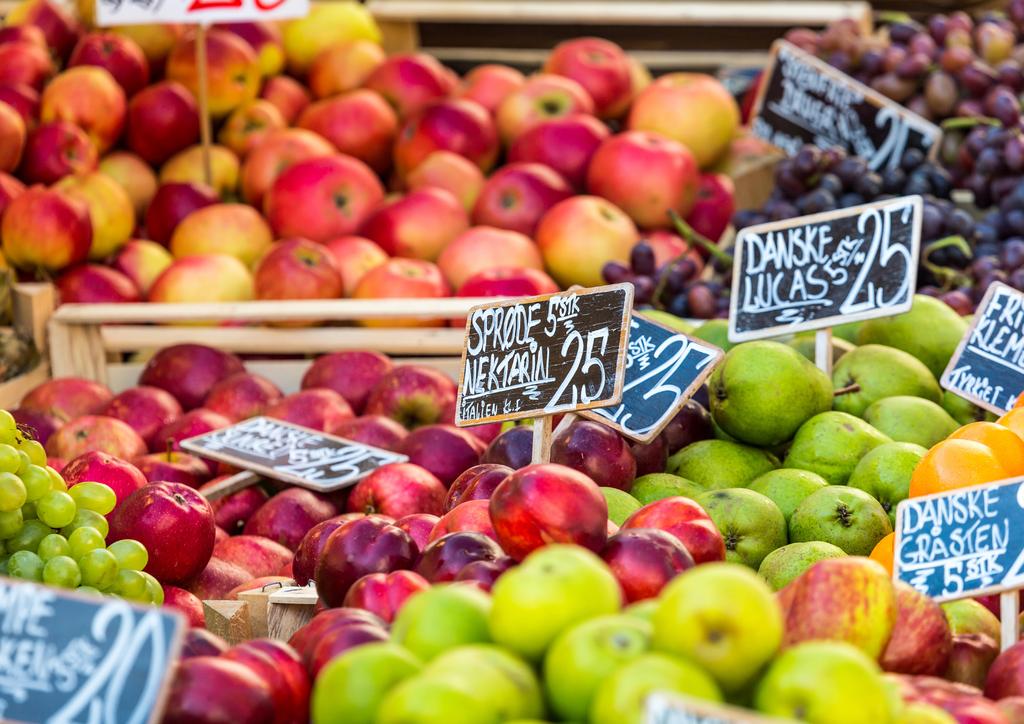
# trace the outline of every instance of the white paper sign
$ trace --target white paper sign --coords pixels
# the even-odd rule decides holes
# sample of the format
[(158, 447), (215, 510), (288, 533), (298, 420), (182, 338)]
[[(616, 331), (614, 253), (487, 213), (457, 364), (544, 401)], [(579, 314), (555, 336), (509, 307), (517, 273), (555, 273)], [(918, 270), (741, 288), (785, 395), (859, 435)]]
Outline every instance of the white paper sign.
[(102, 27), (117, 25), (158, 24), (170, 24), (175, 23), (198, 24), (277, 20), (303, 17), (309, 13), (310, 5), (309, 0), (97, 0), (97, 24)]

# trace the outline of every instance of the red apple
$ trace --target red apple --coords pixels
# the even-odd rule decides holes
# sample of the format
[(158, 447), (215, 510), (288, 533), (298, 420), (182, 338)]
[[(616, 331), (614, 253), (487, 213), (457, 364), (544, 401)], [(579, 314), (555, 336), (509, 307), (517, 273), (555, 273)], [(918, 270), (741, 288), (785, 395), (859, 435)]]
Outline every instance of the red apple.
[(131, 459), (146, 453), (146, 444), (135, 431), (125, 423), (118, 419), (97, 415), (86, 415), (75, 419), (60, 428), (47, 440), (46, 449), (49, 455), (70, 460), (89, 451), (99, 451), (125, 459)]
[(128, 105), (126, 143), (130, 149), (151, 164), (160, 164), (198, 141), (200, 128), (198, 107), (195, 99), (189, 90), (180, 83), (168, 80), (155, 84), (140, 91), (133, 97)]
[(410, 118), (402, 127), (394, 146), (394, 159), (397, 172), (402, 179), (433, 153), (440, 150), (451, 151), (467, 158), (485, 172), (493, 166), (497, 158), (499, 147), (497, 132), (493, 120), (485, 108), (470, 100), (450, 99), (432, 103)]
[(1024, 642), (1016, 642), (998, 655), (989, 670), (984, 687), (984, 695), (991, 699), (996, 700), (1012, 696), (1020, 696), (1024, 695), (1024, 648)]
[(728, 227), (736, 210), (734, 195), (735, 191), (734, 183), (729, 176), (719, 173), (704, 173), (699, 176), (699, 184), (693, 206), (686, 218), (691, 227), (700, 234), (714, 242), (718, 242)]
[(160, 441), (158, 435), (162, 428), (182, 415), (182, 408), (175, 398), (165, 390), (154, 387), (141, 386), (128, 389), (114, 397), (102, 410), (103, 415), (119, 419), (125, 422), (141, 436), (149, 449), (159, 447)]
[(490, 463), (484, 463), (475, 465), (467, 469), (454, 480), (449, 487), (445, 502), (445, 512), (449, 512), (459, 504), (472, 500), (489, 499), (493, 490), (514, 470), (506, 466)]
[(184, 615), (190, 627), (199, 628), (205, 628), (205, 615), (201, 600), (189, 591), (173, 585), (163, 584), (164, 599), (163, 606), (178, 611)]
[(438, 516), (425, 513), (416, 513), (401, 517), (395, 521), (395, 525), (410, 535), (419, 553), (423, 551), (429, 541), (431, 533), (434, 528), (440, 519)]
[(139, 384), (161, 388), (171, 393), (186, 410), (199, 407), (215, 384), (228, 377), (244, 370), (241, 360), (234, 354), (203, 345), (193, 344), (180, 344), (163, 348), (152, 357), (140, 375)]
[(980, 689), (984, 687), (987, 676), (993, 662), (1000, 653), (998, 642), (986, 633), (972, 633), (970, 634), (954, 634), (947, 668), (943, 675), (946, 680), (970, 685)]
[[(219, 526), (215, 526), (215, 544), (227, 539), (229, 535), (226, 531)], [(231, 568), (235, 570), (241, 570), (236, 567), (232, 566)]]
[(455, 296), (466, 297), (509, 296), (533, 296), (559, 292), (560, 288), (544, 271), (528, 268), (494, 268), (481, 271), (468, 278), (457, 290)]
[(292, 693), (292, 704), (287, 710), (293, 724), (303, 724), (307, 721), (308, 699), (310, 692), (310, 681), (301, 658), (296, 650), (284, 642), (266, 638), (261, 638), (248, 641), (234, 648), (237, 649), (248, 649), (261, 652), (270, 657), (278, 671), (283, 675)]
[(384, 263), (389, 258), (387, 253), (371, 240), (356, 236), (343, 236), (329, 241), (323, 244), (332, 255), (342, 280), (343, 296), (351, 297), (363, 276), (370, 270)]
[(515, 470), (522, 468), (530, 464), (532, 457), (532, 443), (533, 435), (531, 426), (517, 425), (498, 435), (489, 445), (481, 459), (481, 463), (488, 463), (504, 465)]
[(681, 410), (666, 426), (662, 433), (668, 444), (668, 454), (671, 455), (691, 443), (714, 437), (713, 424), (709, 413), (697, 400), (691, 399), (686, 402)]
[(616, 432), (606, 425), (591, 421), (577, 420), (552, 439), (551, 462), (567, 466), (586, 474), (600, 486), (617, 488), (629, 492), (636, 475), (636, 462), (627, 442)]
[(895, 673), (940, 676), (946, 672), (952, 651), (952, 635), (945, 613), (938, 603), (902, 581), (895, 581), (897, 616), (890, 636), (879, 662), (883, 670)]
[(678, 539), (665, 531), (654, 529), (626, 529), (611, 535), (600, 555), (614, 573), (624, 592), (626, 601), (630, 603), (641, 600), (655, 598), (672, 578), (695, 565), (691, 555)]
[(308, 490), (300, 488), (289, 488), (275, 495), (254, 513), (245, 525), (244, 533), (254, 535), (261, 535), (279, 543), (291, 550), (295, 550), (306, 533), (315, 525), (336, 515), (338, 511), (332, 504)]
[(685, 217), (693, 206), (699, 182), (697, 164), (693, 154), (684, 145), (653, 132), (629, 131), (611, 137), (604, 141), (592, 158), (588, 171), (587, 188), (590, 193), (607, 198), (628, 214), (640, 227), (651, 228), (668, 227), (672, 226), (670, 210)]
[(665, 472), (667, 467), (668, 449), (667, 439), (662, 433), (647, 443), (629, 442), (629, 448), (636, 462), (636, 477), (638, 478), (648, 474)]
[(362, 645), (380, 642), (388, 640), (388, 635), (386, 630), (377, 626), (365, 624), (353, 624), (345, 626), (334, 627), (327, 632), (320, 641), (316, 643), (309, 661), (309, 673), (314, 679), (328, 663), (352, 648)]
[(451, 533), (436, 539), (427, 545), (422, 552), (416, 566), (416, 572), (432, 583), (440, 583), (453, 581), (465, 566), (476, 561), (494, 561), (504, 557), (502, 550), (492, 538), (478, 532), (466, 532)]
[(307, 80), (309, 87), (317, 98), (325, 98), (354, 90), (362, 86), (372, 72), (386, 60), (386, 54), (380, 44), (364, 39), (358, 39), (350, 42), (332, 45), (316, 56), (310, 68)]
[(217, 136), (219, 143), (231, 150), (239, 157), (244, 158), (250, 151), (259, 146), (271, 131), (286, 128), (287, 124), (277, 107), (267, 100), (257, 99), (242, 104), (233, 111), (222, 126)]
[(365, 80), (364, 86), (379, 93), (396, 109), (400, 116), (407, 117), (427, 106), (430, 102), (447, 97), (453, 92), (457, 84), (457, 80), (454, 74), (433, 57), (422, 53), (395, 54), (385, 60), (375, 68)]
[[(167, 56), (176, 42), (185, 33), (185, 26), (181, 24), (168, 23), (166, 24), (149, 24), (118, 26), (112, 28), (113, 32), (129, 37), (137, 43), (143, 51), (150, 65), (151, 70), (154, 75), (163, 73)], [(79, 8), (83, 7), (80, 1)], [(83, 0), (87, 5), (87, 0)]]
[(310, 95), (304, 86), (291, 77), (280, 75), (268, 79), (260, 94), (260, 98), (267, 100), (273, 104), (279, 111), (287, 124), (292, 124), (310, 102)]
[(535, 236), (549, 274), (565, 288), (577, 284), (587, 287), (601, 285), (603, 281), (601, 270), (605, 263), (613, 260), (626, 263), (638, 236), (636, 226), (626, 213), (607, 200), (594, 196), (577, 196), (558, 203), (541, 218)]
[(434, 541), (455, 532), (477, 532), (497, 541), (497, 537), (489, 510), (489, 499), (474, 499), (460, 503), (442, 516), (431, 531), (429, 540)]
[(396, 570), (411, 569), (417, 554), (415, 546), (408, 534), (391, 523), (372, 517), (365, 517), (346, 523), (332, 533), (325, 542), (316, 569), (316, 586), (321, 598), (327, 606), (341, 606), (349, 589), (362, 576), (372, 573), (388, 573)]
[(45, 446), (46, 442), (52, 433), (58, 429), (63, 424), (63, 420), (52, 414), (45, 412), (18, 407), (9, 410), (19, 427), (27, 431), (30, 436)]
[[(556, 172), (546, 165), (536, 163), (512, 163), (499, 170), (487, 180), (474, 208), (473, 223), (517, 231), (528, 236), (533, 236), (540, 219), (550, 208), (573, 195), (572, 187)], [(524, 265), (512, 260), (507, 266), (517, 266)]]
[[(418, 259), (393, 258), (367, 272), (359, 281), (352, 295), (355, 299), (414, 298), (439, 298), (449, 296), (450, 290), (439, 268), (432, 262)], [(361, 324), (368, 327), (425, 327), (442, 326), (443, 320), (438, 319), (399, 319), (363, 320)]]
[(103, 158), (98, 167), (100, 172), (114, 181), (126, 192), (131, 202), (136, 220), (141, 221), (158, 188), (157, 176), (147, 163), (137, 155), (126, 151), (116, 151)]
[(515, 561), (506, 555), (493, 561), (480, 560), (469, 563), (460, 571), (456, 578), (456, 582), (467, 582), (475, 584), (482, 590), (489, 593), (497, 579), (506, 571), (515, 565)]
[[(241, 169), (241, 179), (242, 197), (248, 203), (255, 206), (261, 206), (265, 195), (271, 188), (278, 177), (291, 166), (301, 161), (334, 156), (337, 152), (327, 140), (309, 130), (294, 128), (286, 128), (268, 132), (262, 142), (247, 155)], [(308, 188), (303, 190), (308, 193)]]
[(78, 66), (64, 71), (48, 83), (41, 96), (40, 119), (44, 122), (60, 120), (71, 122), (83, 129), (101, 153), (111, 148), (120, 136), (125, 124), (127, 102), (123, 91), (111, 74), (102, 68), (90, 66)]
[(304, 390), (288, 395), (266, 409), (264, 415), (283, 420), (312, 429), (333, 434), (339, 425), (354, 417), (352, 410), (343, 397), (332, 390), (316, 388)]
[(280, 663), (264, 652), (250, 646), (248, 642), (244, 642), (224, 653), (222, 659), (240, 663), (257, 675), (270, 686), (275, 714), (273, 724), (295, 724), (308, 721), (308, 715), (303, 711), (308, 709), (309, 681), (301, 662), (296, 663), (303, 677), (304, 689), (297, 691), (293, 689), (293, 683), (289, 678), (289, 674), (279, 668)]
[(26, 85), (39, 91), (54, 71), (53, 61), (45, 48), (29, 41), (19, 40), (0, 44), (0, 85)]
[(274, 235), (266, 221), (256, 209), (242, 203), (221, 203), (208, 206), (192, 212), (177, 225), (170, 240), (169, 249), (176, 259), (205, 255), (227, 255), (235, 257), (247, 268), (251, 268), (272, 246)]
[(315, 647), (325, 634), (336, 628), (351, 625), (371, 625), (383, 630), (386, 625), (379, 617), (363, 609), (347, 608), (329, 608), (316, 613), (311, 621), (296, 631), (288, 641), (288, 645), (294, 649), (307, 666), (311, 659)]
[(148, 301), (162, 303), (229, 302), (252, 301), (255, 296), (252, 276), (245, 264), (236, 257), (217, 253), (186, 256), (176, 260), (155, 279), (148, 295)]
[(187, 453), (172, 451), (156, 452), (136, 458), (133, 462), (143, 474), (149, 482), (174, 482), (198, 489), (210, 476), (210, 469), (203, 460)]
[(342, 296), (342, 280), (331, 253), (320, 244), (301, 238), (293, 238), (276, 242), (258, 262), (254, 275), (257, 298), (262, 300), (283, 299), (333, 299)]
[(105, 484), (114, 491), (117, 501), (114, 513), (130, 494), (146, 485), (148, 481), (140, 469), (125, 460), (103, 452), (95, 451), (88, 451), (69, 461), (61, 472), (62, 476), (69, 488), (81, 482), (99, 482)]
[(506, 145), (538, 123), (547, 120), (569, 116), (579, 113), (590, 114), (594, 112), (594, 102), (584, 88), (574, 80), (553, 74), (542, 73), (528, 77), (522, 86), (508, 94), (499, 106), (496, 115), (496, 121), (500, 137)]
[(167, 700), (162, 720), (167, 724), (189, 724), (200, 721), (210, 724), (275, 724), (275, 714), (273, 694), (269, 683), (249, 666), (222, 657), (200, 656), (185, 660), (178, 666)]
[(73, 377), (63, 377), (44, 382), (30, 390), (21, 401), (21, 407), (28, 410), (51, 414), (66, 422), (82, 416), (99, 413), (113, 398), (113, 393), (105, 385), (88, 379)]
[(401, 570), (388, 573), (370, 573), (355, 581), (346, 594), (343, 605), (347, 607), (364, 609), (375, 614), (387, 623), (391, 623), (401, 607), (408, 598), (416, 593), (430, 588), (430, 582), (420, 574), (409, 570)]
[(483, 173), (478, 166), (464, 156), (448, 150), (438, 150), (430, 153), (411, 171), (406, 176), (405, 181), (407, 189), (414, 190), (431, 187), (443, 189), (453, 194), (467, 211), (471, 212), (485, 181)]
[(525, 82), (525, 77), (520, 71), (509, 66), (498, 64), (483, 64), (474, 67), (465, 75), (461, 86), (457, 93), (459, 97), (477, 102), (493, 115), (500, 104), (508, 94), (521, 87)]
[(29, 0), (15, 6), (7, 13), (6, 25), (32, 25), (40, 29), (45, 37), (46, 45), (58, 59), (63, 60), (68, 56), (82, 32), (82, 27), (72, 12), (64, 6), (50, 0)]
[[(433, 424), (419, 427), (410, 433), (403, 442), (402, 452), (408, 456), (411, 462), (431, 472), (446, 488), (466, 470), (479, 463), (480, 457), (486, 448), (484, 443), (467, 431), (445, 424)], [(435, 512), (433, 511), (415, 511), (419, 512)]]
[(27, 130), (34, 128), (38, 118), (40, 101), (38, 92), (30, 86), (23, 84), (0, 85), (0, 103), (5, 103), (15, 110), (21, 117)]
[(97, 66), (106, 69), (122, 88), (129, 98), (149, 84), (149, 64), (142, 50), (136, 42), (126, 36), (110, 32), (95, 32), (84, 35), (74, 49), (68, 61), (68, 67), (83, 65)]
[[(254, 99), (259, 92), (261, 79), (259, 63), (251, 46), (235, 34), (217, 29), (206, 32), (207, 84), (209, 99), (209, 111), (214, 118), (222, 118), (244, 102)], [(180, 82), (194, 94), (198, 95), (200, 76), (197, 60), (195, 35), (190, 35), (183, 38), (176, 43), (167, 59), (166, 75), (169, 80)]]
[(453, 195), (442, 189), (427, 187), (384, 202), (368, 217), (360, 230), (361, 234), (375, 242), (389, 255), (435, 261), (449, 243), (468, 228), (469, 220), (465, 211)]
[(183, 440), (232, 425), (231, 421), (224, 416), (204, 408), (196, 408), (186, 412), (160, 429), (157, 435), (157, 442), (153, 448), (175, 451), (181, 451), (180, 443)]
[(8, 25), (4, 27), (0, 27), (0, 45), (12, 42), (23, 41), (32, 43), (42, 48), (47, 48), (47, 43), (45, 35), (40, 28), (33, 25)]
[[(308, 159), (291, 165), (278, 176), (264, 199), (264, 211), (277, 235), (302, 237), (322, 243), (336, 237), (354, 233), (367, 219), (384, 197), (383, 187), (368, 166), (356, 158), (339, 154), (334, 156)], [(250, 155), (251, 160), (258, 151)]]
[(276, 24), (268, 22), (235, 22), (215, 25), (216, 29), (230, 32), (245, 41), (257, 55), (260, 69), (263, 76), (270, 77), (279, 75), (284, 67), (285, 57), (280, 30)]
[(301, 383), (302, 389), (317, 388), (325, 388), (330, 389), (342, 395), (357, 414), (361, 414), (365, 408), (370, 392), (394, 366), (390, 359), (385, 355), (372, 351), (357, 350), (337, 352), (324, 355), (316, 359), (303, 376)]
[(697, 265), (698, 273), (704, 268), (704, 258), (699, 248), (691, 247), (684, 239), (677, 234), (666, 229), (656, 229), (643, 233), (642, 241), (652, 248), (655, 256), (655, 263), (658, 268), (683, 256), (689, 257)]
[(355, 484), (348, 497), (347, 511), (369, 514), (378, 513), (395, 518), (416, 513), (439, 515), (443, 512), (443, 502), (447, 490), (438, 478), (426, 469), (412, 463), (397, 463), (381, 466)]
[(268, 407), (280, 401), (283, 396), (281, 392), (273, 382), (259, 375), (245, 372), (239, 372), (216, 383), (210, 390), (203, 404), (204, 407), (220, 414), (232, 421), (237, 422), (250, 417), (262, 415)]
[(24, 185), (14, 177), (0, 171), (0, 217), (2, 217), (6, 209), (12, 201), (23, 193), (25, 189)]
[(519, 135), (511, 144), (508, 151), (508, 160), (513, 163), (539, 163), (554, 169), (577, 190), (582, 190), (585, 186), (587, 171), (594, 154), (602, 143), (610, 134), (608, 127), (595, 117), (585, 114), (577, 114), (539, 122)]
[(182, 660), (203, 656), (208, 657), (216, 657), (229, 649), (228, 643), (222, 638), (204, 628), (192, 627), (185, 632), (181, 655)]
[(596, 483), (584, 474), (561, 465), (547, 463), (524, 467), (509, 475), (494, 491), (489, 502), (489, 508), (497, 539), (503, 550), (517, 560), (521, 560), (532, 551), (548, 543), (574, 543), (595, 551), (601, 550), (607, 539), (607, 504)]
[(443, 374), (433, 369), (415, 365), (401, 365), (388, 372), (371, 393), (365, 408), (365, 414), (381, 414), (396, 420), (408, 429), (437, 422), (444, 409), (456, 396), (456, 387), (454, 382)]
[(41, 124), (28, 134), (22, 161), (20, 174), (28, 183), (52, 184), (69, 175), (87, 173), (96, 167), (98, 158), (96, 149), (83, 131), (72, 123), (59, 120)]
[(360, 514), (348, 514), (329, 518), (313, 525), (302, 537), (294, 553), (292, 573), (297, 585), (304, 586), (314, 578), (316, 566), (327, 538), (336, 530), (349, 521), (364, 517)]
[[(175, 483), (151, 483), (130, 494), (111, 515), (109, 540), (134, 539), (144, 544), (149, 554), (149, 560), (145, 570), (164, 583), (176, 583), (188, 581), (201, 572), (210, 560), (214, 544), (214, 519), (212, 507), (199, 493), (187, 486)], [(168, 541), (187, 541), (188, 545), (167, 545)]]
[(653, 528), (665, 531), (676, 537), (685, 547), (697, 564), (713, 561), (721, 561), (725, 559), (725, 545), (721, 534), (707, 513), (693, 500), (679, 496), (654, 501), (635, 512), (620, 526), (624, 530), (638, 528)]
[[(270, 498), (267, 493), (260, 485), (253, 485), (229, 495), (210, 502), (215, 514), (215, 521), (218, 527), (232, 534), (241, 532), (249, 518)], [(202, 493), (228, 476), (221, 476), (205, 482), (197, 488)]]
[(159, 187), (146, 211), (145, 222), (149, 237), (161, 244), (168, 246), (174, 231), (184, 218), (193, 212), (205, 207), (218, 203), (219, 199), (214, 191), (205, 185), (189, 183), (165, 183)]
[(12, 172), (19, 165), (26, 142), (26, 125), (21, 115), (12, 107), (0, 101), (0, 172)]
[[(502, 431), (502, 422), (494, 422), (474, 426), (467, 428), (467, 432), (482, 441), (485, 445), (489, 445)], [(449, 424), (454, 425), (457, 404), (452, 401), (445, 409), (442, 414), (440, 421), (445, 424)], [(451, 326), (456, 327), (465, 327), (465, 320), (457, 320), (450, 321)]]
[(293, 555), (289, 549), (263, 536), (245, 534), (231, 537), (215, 546), (214, 553), (216, 557), (243, 568), (253, 577), (270, 576), (291, 560)]
[(55, 284), (62, 303), (123, 303), (140, 301), (139, 291), (131, 279), (116, 270), (97, 264), (85, 264), (68, 269), (56, 279)]
[(594, 37), (582, 37), (564, 41), (556, 45), (543, 66), (544, 72), (565, 76), (578, 82), (593, 99), (596, 113), (603, 118), (617, 118), (625, 112), (632, 97), (632, 81), (628, 57), (621, 47), (607, 40)]
[(84, 260), (92, 243), (92, 229), (87, 205), (60, 191), (37, 186), (29, 189), (19, 195), (8, 204), (0, 226), (0, 236), (3, 240), (3, 252), (9, 262), (19, 268), (59, 270)]
[(365, 89), (360, 89), (313, 103), (304, 110), (298, 121), (298, 126), (319, 134), (329, 141), (341, 152), (359, 159), (380, 175), (387, 172), (391, 166), (393, 145), (398, 132), (398, 119), (395, 112), (379, 93)]

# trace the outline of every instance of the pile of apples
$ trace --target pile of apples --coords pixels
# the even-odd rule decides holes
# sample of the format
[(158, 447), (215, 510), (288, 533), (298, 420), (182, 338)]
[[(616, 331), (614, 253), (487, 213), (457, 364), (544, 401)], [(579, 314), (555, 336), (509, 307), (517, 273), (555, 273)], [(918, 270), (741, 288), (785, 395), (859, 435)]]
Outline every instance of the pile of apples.
[(26, 0), (9, 14), (0, 33), (0, 233), (5, 260), (26, 275), (54, 276), (64, 302), (178, 302), (298, 299), (528, 295), (602, 283), (601, 270), (607, 261), (625, 262), (639, 237), (650, 236), (660, 264), (686, 253), (686, 242), (669, 230), (671, 210), (709, 238), (718, 239), (734, 212), (731, 180), (714, 169), (729, 165), (740, 116), (736, 102), (718, 81), (707, 75), (676, 73), (655, 80), (614, 42), (585, 37), (558, 44), (538, 73), (527, 77), (509, 66), (484, 64), (462, 78), (422, 52), (384, 56), (376, 24), (361, 5), (348, 1), (315, 5), (308, 17), (282, 24), (240, 23), (213, 27), (207, 35), (209, 106), (217, 142), (210, 150), (211, 178), (207, 184), (200, 138), (195, 34), (176, 25), (91, 28), (93, 0), (80, 0), (77, 18), (53, 0)]

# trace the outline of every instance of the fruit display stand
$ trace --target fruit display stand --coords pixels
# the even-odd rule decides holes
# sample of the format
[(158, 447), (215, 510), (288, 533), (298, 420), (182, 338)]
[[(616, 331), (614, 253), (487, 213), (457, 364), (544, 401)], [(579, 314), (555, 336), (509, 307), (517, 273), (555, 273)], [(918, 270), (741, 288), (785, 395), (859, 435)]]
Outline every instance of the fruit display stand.
[(46, 324), (55, 307), (55, 291), (52, 285), (45, 283), (18, 283), (13, 286), (13, 328), (34, 343), (41, 357), (40, 361), (30, 370), (0, 383), (0, 406), (6, 409), (15, 406), (26, 392), (49, 378), (49, 366), (46, 360)]

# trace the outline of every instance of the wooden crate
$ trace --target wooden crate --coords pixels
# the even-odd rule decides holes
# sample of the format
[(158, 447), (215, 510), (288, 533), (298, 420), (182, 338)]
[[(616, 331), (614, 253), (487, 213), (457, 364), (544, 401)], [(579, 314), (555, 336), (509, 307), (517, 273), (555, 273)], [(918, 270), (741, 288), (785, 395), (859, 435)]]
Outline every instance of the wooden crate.
[(0, 408), (9, 409), (17, 406), (21, 399), (28, 391), (49, 378), (49, 366), (47, 362), (47, 342), (46, 329), (47, 321), (54, 309), (56, 296), (53, 286), (45, 283), (16, 283), (13, 289), (13, 305), (14, 327), (26, 336), (32, 339), (41, 355), (40, 363), (27, 372), (0, 383)]
[[(312, 356), (333, 351), (367, 349), (379, 351), (412, 362), (428, 364), (456, 378), (464, 334), (463, 327), (396, 328), (392, 327), (321, 326), (305, 328), (272, 327), (268, 323), (292, 320), (338, 323), (362, 320), (462, 319), (470, 307), (491, 300), (475, 298), (449, 298), (433, 300), (389, 299), (177, 304), (66, 304), (57, 309), (49, 322), (50, 360), (54, 377), (79, 376), (108, 384), (116, 391), (135, 385), (148, 353), (172, 344), (199, 343), (245, 355), (287, 357), (283, 359), (257, 359), (246, 362), (249, 370), (268, 377), (286, 392), (296, 391)], [(233, 324), (244, 323), (250, 326), (210, 326), (210, 320), (230, 320)], [(207, 321), (207, 326), (176, 326), (171, 323)]]

